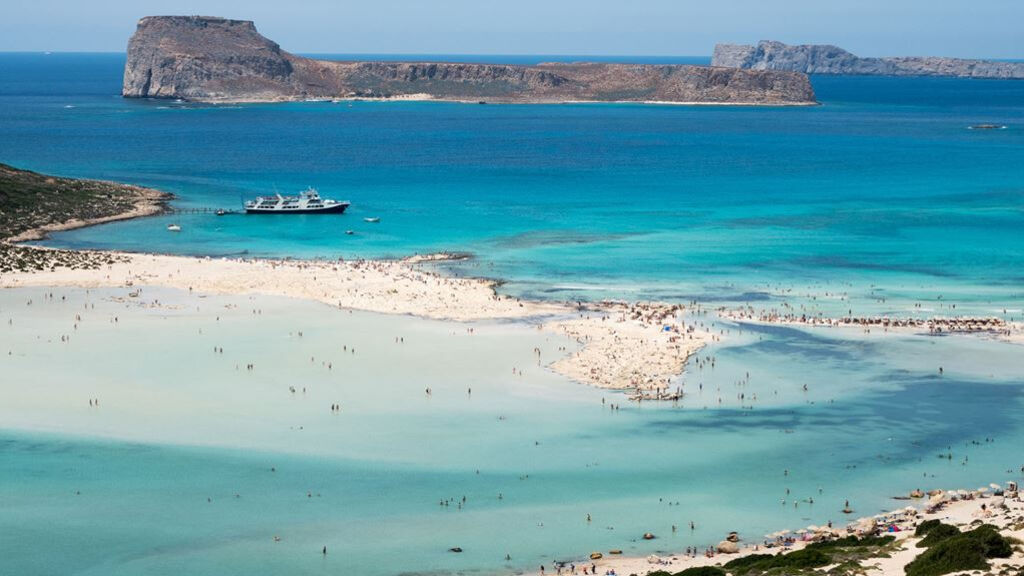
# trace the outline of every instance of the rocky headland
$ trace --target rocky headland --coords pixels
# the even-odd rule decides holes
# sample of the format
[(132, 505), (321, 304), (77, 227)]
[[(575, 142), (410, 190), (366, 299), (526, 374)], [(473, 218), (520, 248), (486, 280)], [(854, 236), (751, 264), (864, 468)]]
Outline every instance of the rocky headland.
[(24, 241), (43, 239), (49, 232), (65, 230), (120, 220), (146, 216), (163, 212), (172, 195), (152, 189), (106, 181), (56, 177), (19, 169), (0, 163), (0, 274), (21, 271), (53, 270), (57, 268), (89, 269), (123, 260), (120, 256), (104, 253), (83, 251), (47, 250), (15, 244)]
[(765, 71), (769, 70), (799, 72), (807, 74), (907, 76), (937, 76), (1008, 79), (1024, 79), (1024, 62), (1014, 62), (934, 57), (885, 57), (881, 58), (859, 57), (841, 48), (831, 45), (789, 45), (775, 41), (762, 41), (755, 45), (717, 44), (712, 57), (712, 67)]
[(680, 65), (647, 65), (600, 63), (546, 63), (535, 66), (434, 62), (327, 61), (295, 56), (258, 33), (253, 22), (201, 16), (155, 16), (142, 18), (128, 45), (122, 93), (125, 97), (181, 99), (202, 102), (274, 101), (317, 99), (379, 98), (534, 103), (585, 101), (769, 105), (814, 105), (815, 95), (806, 75), (798, 72), (767, 70), (746, 70)]

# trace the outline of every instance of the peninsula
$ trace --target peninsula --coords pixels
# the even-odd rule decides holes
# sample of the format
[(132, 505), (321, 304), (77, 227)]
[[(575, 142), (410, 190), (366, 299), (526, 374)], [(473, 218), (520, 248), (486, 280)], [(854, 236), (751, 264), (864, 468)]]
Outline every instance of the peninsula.
[(50, 232), (158, 214), (166, 210), (172, 195), (155, 190), (111, 182), (49, 176), (0, 164), (0, 289), (42, 287), (127, 288), (158, 286), (193, 293), (224, 295), (269, 295), (316, 301), (336, 308), (462, 322), (499, 320), (531, 322), (543, 332), (565, 337), (579, 346), (550, 362), (550, 369), (576, 381), (606, 389), (630, 391), (632, 400), (678, 400), (681, 396), (680, 378), (690, 357), (718, 338), (685, 314), (693, 311), (680, 305), (652, 302), (643, 303), (603, 302), (589, 305), (530, 301), (498, 294), (494, 280), (448, 277), (431, 270), (427, 264), (452, 257), (445, 254), (414, 256), (401, 260), (344, 260), (216, 259), (103, 251), (57, 250), (20, 243), (43, 238)]
[(811, 74), (849, 75), (922, 76), (935, 76), (1006, 79), (1024, 79), (1024, 62), (1014, 62), (936, 57), (887, 57), (881, 58), (859, 57), (841, 48), (831, 45), (789, 45), (775, 41), (762, 41), (755, 45), (717, 44), (712, 59), (712, 66), (727, 68), (762, 71), (787, 71)]
[(806, 75), (798, 72), (767, 70), (744, 70), (683, 65), (650, 65), (599, 63), (546, 63), (534, 66), (437, 62), (326, 61), (297, 56), (281, 49), (279, 45), (259, 34), (253, 22), (201, 16), (155, 16), (142, 18), (128, 45), (122, 92), (124, 97), (180, 99), (201, 102), (275, 101), (371, 98), (523, 103), (596, 102), (648, 102), (737, 105), (815, 105), (815, 95)]

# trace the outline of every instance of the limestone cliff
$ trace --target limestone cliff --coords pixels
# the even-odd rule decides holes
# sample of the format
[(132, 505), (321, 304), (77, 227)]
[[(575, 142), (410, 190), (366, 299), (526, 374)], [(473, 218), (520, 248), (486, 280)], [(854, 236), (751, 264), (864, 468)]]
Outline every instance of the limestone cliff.
[(258, 33), (252, 22), (197, 16), (159, 16), (142, 18), (128, 46), (122, 92), (125, 97), (178, 98), (194, 101), (261, 101), (369, 97), (426, 97), (444, 100), (511, 102), (619, 101), (652, 101), (730, 104), (811, 104), (816, 101), (809, 80), (802, 73), (714, 68), (696, 66), (589, 63), (553, 63), (534, 66), (423, 62), (341, 62), (310, 59), (292, 55)]
[(904, 76), (945, 76), (980, 78), (1024, 79), (1024, 62), (1010, 62), (933, 57), (908, 57), (862, 58), (833, 45), (788, 45), (773, 41), (761, 41), (756, 46), (724, 44), (716, 45), (713, 55), (712, 66), (753, 70), (777, 70), (801, 72), (811, 74), (877, 75)]

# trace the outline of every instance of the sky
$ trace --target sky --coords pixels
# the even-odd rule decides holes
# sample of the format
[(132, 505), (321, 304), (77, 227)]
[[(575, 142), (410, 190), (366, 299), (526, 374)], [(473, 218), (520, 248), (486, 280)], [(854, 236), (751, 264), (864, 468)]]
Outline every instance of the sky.
[(313, 53), (646, 55), (682, 56), (710, 54), (716, 42), (752, 43), (765, 38), (791, 43), (831, 43), (863, 56), (914, 55), (1024, 59), (1024, 0), (432, 0), (5, 0), (0, 21), (0, 51), (123, 51), (139, 17), (148, 15), (197, 14), (254, 20), (259, 31), (293, 53)]

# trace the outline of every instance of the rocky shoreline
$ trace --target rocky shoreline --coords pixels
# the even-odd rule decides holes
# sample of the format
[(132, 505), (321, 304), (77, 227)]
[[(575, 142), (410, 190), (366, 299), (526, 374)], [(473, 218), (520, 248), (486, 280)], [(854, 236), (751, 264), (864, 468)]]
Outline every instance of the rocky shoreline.
[(881, 58), (859, 57), (834, 45), (789, 45), (774, 41), (762, 41), (754, 45), (719, 44), (715, 46), (711, 66), (750, 70), (770, 70), (800, 72), (808, 74), (905, 76), (940, 76), (970, 78), (1010, 79), (1024, 79), (1024, 62), (1014, 62), (936, 57), (885, 57)]
[(44, 250), (16, 243), (42, 239), (52, 232), (91, 226), (114, 221), (137, 218), (163, 213), (173, 195), (153, 189), (107, 181), (66, 178), (45, 175), (0, 164), (0, 273), (23, 271), (53, 270), (57, 268), (90, 269), (123, 261), (122, 256), (104, 252), (57, 250)]
[(142, 18), (128, 45), (122, 96), (136, 98), (169, 98), (200, 102), (268, 102), (337, 99), (434, 100), (465, 102), (528, 103), (612, 102), (756, 105), (816, 104), (814, 93), (806, 74), (781, 71), (757, 71), (682, 65), (644, 65), (584, 62), (539, 64), (534, 66), (447, 62), (332, 61), (303, 58), (282, 50), (279, 45), (259, 34), (252, 21), (196, 16), (154, 16)]

